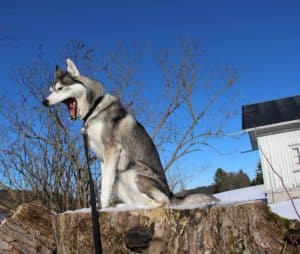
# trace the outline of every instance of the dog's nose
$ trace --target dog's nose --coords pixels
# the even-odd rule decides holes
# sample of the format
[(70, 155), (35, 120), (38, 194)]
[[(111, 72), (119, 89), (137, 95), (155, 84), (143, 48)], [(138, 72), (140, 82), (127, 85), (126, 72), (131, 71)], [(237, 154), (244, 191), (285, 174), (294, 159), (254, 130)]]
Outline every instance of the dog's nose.
[(48, 99), (44, 99), (42, 103), (44, 106), (49, 107), (49, 103)]

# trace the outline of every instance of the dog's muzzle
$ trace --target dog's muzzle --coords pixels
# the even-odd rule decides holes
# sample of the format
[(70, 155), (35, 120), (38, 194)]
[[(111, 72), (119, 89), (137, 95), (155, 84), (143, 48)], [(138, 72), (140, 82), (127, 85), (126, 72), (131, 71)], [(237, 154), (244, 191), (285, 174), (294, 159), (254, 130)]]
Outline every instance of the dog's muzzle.
[(48, 99), (44, 99), (42, 102), (43, 105), (47, 107), (51, 106), (49, 104), (49, 100)]

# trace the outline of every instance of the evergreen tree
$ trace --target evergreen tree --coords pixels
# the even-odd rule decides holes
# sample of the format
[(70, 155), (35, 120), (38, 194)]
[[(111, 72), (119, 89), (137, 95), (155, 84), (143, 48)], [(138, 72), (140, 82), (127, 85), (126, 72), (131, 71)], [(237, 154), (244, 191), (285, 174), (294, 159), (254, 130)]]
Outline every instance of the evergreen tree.
[(263, 176), (262, 171), (261, 162), (258, 162), (256, 171), (256, 175), (254, 179), (252, 181), (251, 185), (255, 185), (264, 184)]
[(222, 191), (223, 187), (224, 180), (226, 176), (226, 172), (221, 168), (218, 168), (216, 171), (214, 178), (214, 193), (217, 193)]

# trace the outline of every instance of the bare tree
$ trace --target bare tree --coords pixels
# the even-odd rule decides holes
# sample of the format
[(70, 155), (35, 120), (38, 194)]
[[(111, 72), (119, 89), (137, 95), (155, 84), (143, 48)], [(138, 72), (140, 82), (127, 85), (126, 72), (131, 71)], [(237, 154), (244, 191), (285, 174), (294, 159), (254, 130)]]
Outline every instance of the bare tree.
[[(184, 45), (182, 54), (176, 65), (169, 63), (169, 54), (164, 52), (160, 56), (160, 61), (164, 74), (169, 101), (162, 115), (158, 118), (159, 120), (153, 133), (152, 138), (160, 143), (160, 140), (170, 140), (174, 145), (171, 150), (170, 155), (165, 164), (165, 171), (169, 170), (176, 161), (188, 154), (201, 151), (204, 146), (210, 146), (208, 138), (212, 137), (224, 135), (223, 126), (224, 128), (224, 117), (227, 118), (230, 113), (226, 112), (226, 114), (218, 119), (215, 119), (217, 125), (208, 127), (205, 123), (208, 114), (213, 114), (213, 107), (235, 82), (236, 76), (230, 76), (225, 82), (225, 84), (215, 88), (211, 95), (207, 90), (201, 91), (207, 93), (207, 99), (202, 101), (199, 108), (199, 101), (195, 98), (196, 90), (199, 86), (200, 66), (198, 62), (199, 58), (199, 54), (198, 49), (194, 46)], [(179, 110), (184, 110), (186, 116), (184, 123), (179, 128), (170, 132), (176, 133), (176, 138), (166, 136), (170, 130), (165, 128), (171, 119), (178, 116)], [(201, 129), (200, 122), (203, 126)], [(236, 74), (231, 72), (231, 75)]]

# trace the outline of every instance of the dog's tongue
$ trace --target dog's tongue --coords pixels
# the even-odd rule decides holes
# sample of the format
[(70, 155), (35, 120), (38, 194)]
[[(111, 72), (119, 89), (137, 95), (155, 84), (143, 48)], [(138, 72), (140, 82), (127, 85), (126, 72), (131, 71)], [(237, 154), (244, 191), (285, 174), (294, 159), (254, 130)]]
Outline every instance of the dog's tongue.
[(67, 100), (66, 104), (70, 114), (70, 116), (72, 120), (76, 119), (76, 100), (72, 98), (71, 98)]

